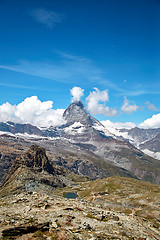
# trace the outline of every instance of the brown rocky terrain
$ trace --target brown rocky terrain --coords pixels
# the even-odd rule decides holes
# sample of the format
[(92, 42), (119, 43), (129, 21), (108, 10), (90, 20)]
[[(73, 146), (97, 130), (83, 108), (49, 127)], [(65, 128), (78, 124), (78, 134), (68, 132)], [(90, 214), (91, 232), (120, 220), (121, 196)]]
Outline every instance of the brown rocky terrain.
[(8, 139), (7, 135), (3, 135), (5, 136), (1, 136), (0, 145), (0, 185), (3, 182), (7, 175), (8, 171), (16, 157), (21, 155), (26, 148), (21, 145), (14, 142), (12, 138), (11, 137), (11, 142), (5, 141), (3, 140), (6, 139), (6, 140)]
[(28, 239), (69, 240), (73, 239), (82, 240), (118, 239), (147, 240), (151, 240), (160, 239), (160, 186), (130, 178), (113, 177), (92, 181), (88, 181), (88, 179), (74, 174), (60, 166), (54, 165), (49, 161), (44, 149), (37, 146), (31, 146), (29, 150), (24, 154), (17, 157), (13, 163), (5, 180), (0, 189), (0, 239), (9, 239), (30, 240)]
[[(113, 199), (116, 198), (116, 194), (105, 192), (105, 194), (111, 195), (112, 199), (106, 203), (106, 199), (103, 202), (104, 192), (94, 192), (96, 198), (93, 202), (89, 196), (84, 198), (80, 197), (76, 199), (70, 199), (64, 198), (64, 194), (69, 191), (75, 192), (83, 194), (88, 185), (89, 189), (91, 185), (96, 183), (88, 182), (74, 186), (72, 185), (65, 188), (59, 188), (53, 191), (23, 192), (16, 194), (2, 197), (0, 205), (0, 221), (1, 239), (17, 239), (21, 240), (38, 239), (55, 239), (59, 240), (66, 239), (77, 239), (86, 240), (90, 239), (94, 240), (103, 239), (113, 239), (154, 240), (160, 238), (159, 212), (157, 202), (158, 204), (158, 194), (156, 202), (152, 202), (151, 197), (148, 201), (148, 210), (146, 205), (144, 208), (142, 201), (138, 206), (133, 207), (127, 205), (123, 206), (124, 202), (115, 205)], [(123, 185), (128, 185), (127, 181), (120, 179), (123, 181)], [(125, 195), (133, 198), (131, 192)], [(106, 182), (112, 182), (112, 179), (105, 179)], [(133, 186), (134, 184), (130, 186), (130, 191)], [(139, 183), (139, 191), (140, 189), (141, 183)], [(143, 196), (142, 199), (144, 201)]]

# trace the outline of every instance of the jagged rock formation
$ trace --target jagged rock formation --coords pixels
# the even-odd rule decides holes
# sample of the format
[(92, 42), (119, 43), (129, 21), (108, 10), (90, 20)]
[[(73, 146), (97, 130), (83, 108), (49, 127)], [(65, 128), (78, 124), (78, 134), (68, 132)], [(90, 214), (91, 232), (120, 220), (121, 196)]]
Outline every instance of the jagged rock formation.
[(69, 175), (70, 177), (69, 171), (68, 171), (62, 167), (56, 165), (53, 167), (51, 163), (49, 161), (47, 156), (46, 155), (45, 149), (35, 145), (34, 145), (30, 147), (30, 148), (25, 154), (21, 156), (16, 158), (11, 167), (6, 178), (2, 184), (0, 193), (4, 193), (7, 192), (11, 193), (24, 190), (31, 191), (36, 191), (37, 189), (41, 189), (45, 190), (45, 188), (50, 187), (63, 187), (67, 185), (67, 184), (72, 181), (69, 179)]
[(37, 231), (45, 231), (49, 230), (49, 222), (44, 223), (24, 224), (17, 227), (17, 226), (15, 227), (3, 230), (3, 234), (2, 232), (3, 237), (18, 236), (24, 235), (28, 233), (33, 233)]
[[(8, 172), (11, 166), (13, 161), (14, 161), (16, 157), (22, 154), (22, 147), (18, 146), (21, 148), (14, 148), (14, 144), (8, 142), (2, 141), (0, 141), (0, 185), (4, 180), (7, 175)], [(8, 138), (7, 136), (3, 136), (3, 140), (4, 138), (8, 140)], [(13, 137), (12, 140), (13, 142)]]
[(53, 167), (48, 160), (48, 159), (46, 155), (45, 149), (35, 145), (31, 146), (28, 152), (21, 156), (16, 158), (13, 164), (10, 169), (7, 177), (4, 182), (5, 183), (18, 168), (21, 168), (26, 167), (32, 171), (36, 173), (40, 172), (45, 171), (50, 174), (54, 174), (54, 169)]

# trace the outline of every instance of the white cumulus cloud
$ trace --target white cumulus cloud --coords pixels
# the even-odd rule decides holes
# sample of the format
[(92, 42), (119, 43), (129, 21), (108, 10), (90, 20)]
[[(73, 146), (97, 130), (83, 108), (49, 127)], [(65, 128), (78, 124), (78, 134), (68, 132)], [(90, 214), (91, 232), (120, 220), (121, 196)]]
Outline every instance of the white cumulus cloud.
[(116, 122), (114, 123), (109, 120), (105, 120), (107, 121), (101, 121), (101, 122), (107, 130), (108, 130), (113, 134), (116, 136), (120, 136), (128, 139), (129, 137), (127, 132), (121, 132), (120, 129), (130, 129), (136, 127), (136, 125), (134, 123), (130, 122), (126, 122), (124, 123), (120, 122)]
[(81, 98), (84, 94), (84, 89), (82, 89), (79, 87), (74, 87), (70, 90), (72, 97), (72, 102), (79, 101), (81, 100)]
[[(1, 122), (10, 121), (14, 121), (16, 117), (14, 115), (16, 109), (16, 105), (11, 105), (11, 104), (7, 102), (1, 105), (0, 106), (0, 120)], [(16, 119), (19, 120), (21, 119)]]
[(126, 123), (118, 122), (114, 122), (116, 123), (109, 121), (111, 120), (104, 120), (106, 121), (101, 121), (101, 122), (106, 128), (121, 129), (125, 128), (126, 129), (130, 129), (136, 127), (136, 124), (132, 122), (124, 122)]
[(139, 108), (136, 104), (132, 105), (130, 104), (126, 97), (124, 97), (124, 101), (122, 106), (121, 109), (122, 111), (128, 114), (132, 114), (131, 113), (138, 110)]
[[(106, 103), (109, 99), (108, 92), (107, 90), (100, 91), (97, 87), (96, 89), (95, 87), (93, 92), (90, 92), (89, 96), (86, 98), (87, 102), (88, 111), (92, 114), (94, 115), (99, 114), (103, 114), (109, 116), (114, 116), (118, 113), (117, 112), (115, 109), (109, 108), (107, 105), (106, 107)], [(99, 102), (103, 102), (103, 104), (101, 103)]]
[(47, 101), (41, 102), (36, 95), (31, 97), (28, 97), (23, 101), (17, 105), (12, 105), (7, 102), (0, 106), (0, 121), (2, 122), (11, 121), (19, 123), (28, 123), (41, 127), (45, 127), (62, 125), (65, 122), (62, 116), (64, 111), (64, 109), (58, 109), (56, 110), (52, 109), (53, 103), (52, 101)]
[(147, 119), (138, 126), (141, 128), (146, 128), (144, 129), (149, 128), (160, 128), (160, 113), (158, 114), (156, 114), (152, 116), (152, 117)]

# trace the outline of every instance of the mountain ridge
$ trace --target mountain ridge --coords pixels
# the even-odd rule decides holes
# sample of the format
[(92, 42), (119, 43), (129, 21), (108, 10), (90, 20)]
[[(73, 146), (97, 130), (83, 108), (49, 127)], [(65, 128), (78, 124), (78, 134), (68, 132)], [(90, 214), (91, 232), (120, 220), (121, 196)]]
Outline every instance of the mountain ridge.
[[(88, 114), (81, 102), (74, 102), (64, 112), (63, 116), (67, 123), (57, 127), (51, 127), (43, 130), (39, 129), (41, 135), (34, 136), (22, 134), (20, 136), (15, 134), (15, 138), (11, 139), (8, 138), (10, 142), (16, 141), (22, 144), (38, 144), (42, 147), (47, 148), (52, 155), (55, 150), (57, 157), (62, 150), (65, 157), (70, 152), (75, 154), (75, 161), (68, 158), (61, 161), (56, 161), (60, 164), (64, 164), (66, 168), (74, 171), (79, 174), (86, 175), (86, 174), (93, 179), (107, 177), (116, 174), (124, 176), (127, 174), (129, 176), (136, 177), (143, 180), (150, 181), (154, 183), (160, 183), (160, 161), (154, 159), (148, 156), (127, 141), (123, 141), (105, 129), (105, 127), (97, 120)], [(6, 138), (2, 137), (7, 142), (7, 137)], [(34, 129), (31, 125), (28, 126)], [(108, 169), (110, 169), (110, 174), (108, 170)], [(14, 125), (12, 124), (12, 129)]]

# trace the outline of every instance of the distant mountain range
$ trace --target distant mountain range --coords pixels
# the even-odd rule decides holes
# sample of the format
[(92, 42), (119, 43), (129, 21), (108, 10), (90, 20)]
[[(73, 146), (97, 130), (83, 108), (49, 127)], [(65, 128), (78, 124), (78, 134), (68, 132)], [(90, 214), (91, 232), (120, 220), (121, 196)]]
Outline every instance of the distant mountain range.
[[(145, 151), (146, 149), (152, 153), (153, 152), (158, 150), (158, 145), (160, 129), (142, 129), (136, 128), (128, 130), (124, 129), (118, 130), (117, 136), (108, 130), (97, 120), (87, 113), (82, 103), (80, 102), (74, 102), (64, 112), (63, 116), (67, 123), (59, 127), (39, 128), (30, 124), (19, 124), (11, 122), (0, 123), (0, 145), (8, 142), (8, 147), (16, 149), (21, 148), (23, 149), (33, 144), (36, 144), (45, 148), (48, 152), (51, 160), (75, 173), (81, 175), (86, 175), (93, 179), (102, 178), (115, 175), (136, 178), (156, 183), (160, 183), (160, 161), (153, 158), (147, 155), (143, 152), (141, 150)], [(3, 161), (8, 162), (9, 157), (3, 155)], [(1, 155), (0, 169), (1, 169), (2, 157)]]
[(135, 128), (129, 129), (121, 129), (114, 131), (115, 136), (116, 134), (123, 139), (129, 142), (141, 150), (145, 153), (155, 158), (160, 160), (160, 128), (152, 129), (143, 129), (136, 127)]

